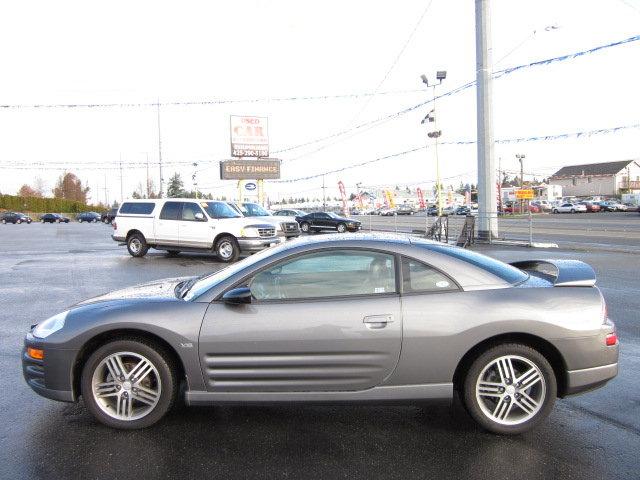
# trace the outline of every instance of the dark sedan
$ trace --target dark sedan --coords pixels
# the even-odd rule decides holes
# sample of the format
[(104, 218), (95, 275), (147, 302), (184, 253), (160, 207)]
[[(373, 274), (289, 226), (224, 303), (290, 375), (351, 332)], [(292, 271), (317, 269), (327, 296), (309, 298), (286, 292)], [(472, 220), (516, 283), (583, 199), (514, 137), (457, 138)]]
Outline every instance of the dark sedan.
[(317, 232), (323, 230), (335, 230), (340, 233), (343, 233), (347, 231), (358, 231), (361, 227), (361, 222), (359, 221), (339, 216), (335, 213), (331, 212), (316, 212), (295, 218), (298, 223), (299, 223), (301, 231), (306, 233), (313, 232)]
[(53, 213), (47, 213), (43, 215), (40, 218), (41, 223), (69, 223), (70, 219), (66, 217), (59, 214)]
[(25, 223), (29, 224), (33, 221), (29, 216), (22, 213), (12, 212), (5, 212), (2, 216), (1, 222), (4, 224), (8, 223), (17, 224)]
[(100, 221), (101, 221), (101, 215), (95, 212), (82, 212), (76, 216), (76, 220), (80, 223), (86, 222), (89, 223), (96, 223)]
[(108, 223), (108, 224), (112, 223), (115, 218), (116, 217), (118, 212), (118, 208), (113, 208), (108, 211), (103, 213), (102, 214), (100, 220), (104, 223)]

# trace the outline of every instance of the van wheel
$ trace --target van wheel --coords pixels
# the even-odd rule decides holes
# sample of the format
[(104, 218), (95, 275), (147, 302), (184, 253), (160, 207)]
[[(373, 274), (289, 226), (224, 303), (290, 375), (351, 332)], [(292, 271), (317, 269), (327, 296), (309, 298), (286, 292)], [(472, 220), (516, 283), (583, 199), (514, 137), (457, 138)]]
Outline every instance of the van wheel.
[(226, 235), (219, 238), (216, 243), (214, 248), (215, 252), (221, 262), (229, 263), (237, 260), (239, 255), (239, 247), (236, 240), (231, 236)]
[(133, 233), (128, 237), (127, 242), (127, 249), (131, 256), (136, 257), (141, 257), (145, 256), (148, 251), (149, 247), (144, 236), (140, 233)]

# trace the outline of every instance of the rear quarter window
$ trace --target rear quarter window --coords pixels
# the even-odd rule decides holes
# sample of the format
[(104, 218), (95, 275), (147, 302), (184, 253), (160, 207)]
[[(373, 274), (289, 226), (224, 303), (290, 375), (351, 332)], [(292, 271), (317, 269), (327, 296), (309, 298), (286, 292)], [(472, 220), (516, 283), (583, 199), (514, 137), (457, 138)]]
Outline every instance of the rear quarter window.
[(155, 207), (155, 203), (151, 202), (124, 202), (120, 208), (119, 214), (131, 214), (148, 215), (152, 213)]
[(521, 283), (528, 279), (529, 275), (521, 270), (508, 264), (479, 253), (465, 249), (442, 245), (433, 244), (423, 245), (417, 244), (417, 245), (439, 253), (441, 253), (468, 263), (480, 268), (492, 274), (513, 285)]

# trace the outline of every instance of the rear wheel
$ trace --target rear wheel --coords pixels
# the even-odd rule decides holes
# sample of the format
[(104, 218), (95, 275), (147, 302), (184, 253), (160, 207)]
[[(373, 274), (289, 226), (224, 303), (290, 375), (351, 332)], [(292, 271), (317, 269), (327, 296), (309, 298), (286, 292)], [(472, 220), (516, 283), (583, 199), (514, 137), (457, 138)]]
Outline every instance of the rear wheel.
[(573, 214), (577, 212), (576, 211), (575, 209), (571, 209), (571, 213)]
[(239, 247), (236, 240), (232, 236), (225, 235), (218, 239), (216, 243), (214, 248), (217, 256), (222, 262), (229, 263), (237, 260), (239, 255)]
[(16, 222), (17, 224), (21, 224), (22, 222), (22, 220), (21, 219), (17, 219)]
[(2, 224), (6, 224), (6, 220), (4, 218), (2, 221)]
[(472, 364), (464, 380), (463, 393), (464, 404), (472, 417), (484, 428), (494, 433), (507, 434), (519, 434), (531, 429), (548, 416), (553, 407), (557, 392), (556, 380), (552, 367), (543, 355), (533, 348), (520, 344), (503, 344), (489, 349), (478, 357)]
[(136, 257), (143, 257), (148, 251), (149, 247), (144, 236), (140, 233), (132, 233), (127, 239), (127, 249), (131, 256)]
[(553, 209), (553, 212), (551, 213), (558, 214), (558, 210), (557, 209)]
[(96, 419), (107, 426), (124, 429), (135, 429), (147, 427), (161, 419), (172, 406), (177, 396), (178, 386), (177, 370), (171, 355), (155, 345), (144, 340), (124, 339), (107, 343), (95, 351), (86, 362), (82, 371), (81, 388), (85, 404)]
[(83, 222), (83, 219), (80, 218), (79, 220), (78, 218), (78, 222), (81, 223)]

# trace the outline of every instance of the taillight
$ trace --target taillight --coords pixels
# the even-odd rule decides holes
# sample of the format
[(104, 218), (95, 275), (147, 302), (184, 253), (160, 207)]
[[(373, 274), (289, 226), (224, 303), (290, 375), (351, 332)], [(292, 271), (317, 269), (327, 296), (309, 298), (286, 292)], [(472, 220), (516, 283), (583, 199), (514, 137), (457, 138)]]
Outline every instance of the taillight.
[(618, 340), (617, 334), (614, 330), (614, 332), (607, 334), (605, 341), (607, 347), (608, 346), (613, 346), (617, 344)]
[(117, 230), (117, 225), (115, 221), (113, 221), (112, 224), (113, 229), (116, 230)]

